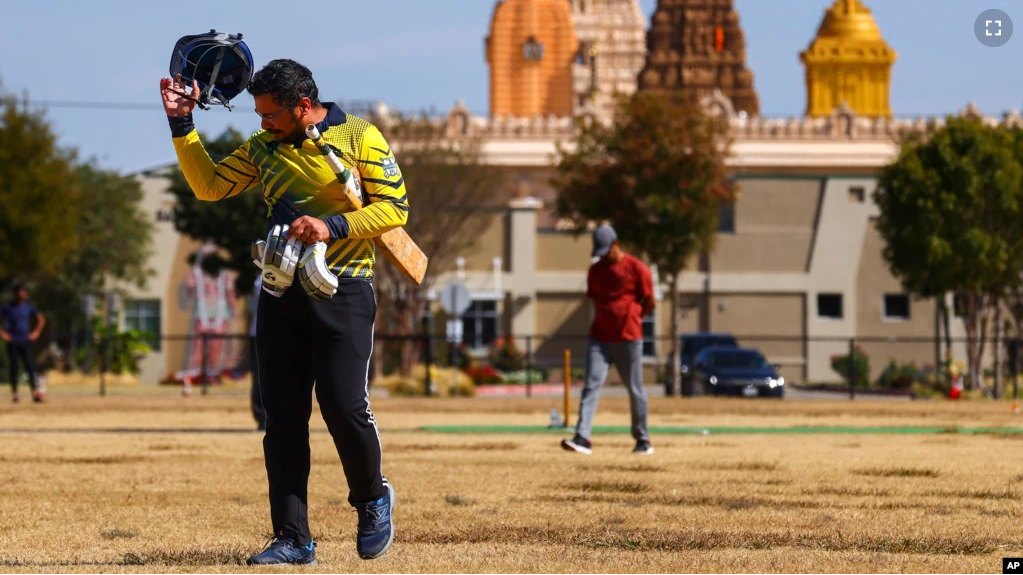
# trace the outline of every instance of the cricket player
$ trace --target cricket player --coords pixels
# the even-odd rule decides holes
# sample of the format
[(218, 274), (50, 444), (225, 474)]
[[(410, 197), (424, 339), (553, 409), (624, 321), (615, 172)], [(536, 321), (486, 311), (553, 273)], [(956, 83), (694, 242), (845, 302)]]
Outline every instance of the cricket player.
[[(382, 475), (380, 435), (368, 401), (368, 368), (372, 350), (376, 304), (373, 283), (375, 252), (373, 238), (406, 223), (409, 206), (402, 176), (390, 148), (377, 128), (365, 120), (347, 114), (333, 103), (321, 103), (311, 71), (295, 61), (278, 58), (257, 72), (247, 85), (263, 127), (221, 163), (212, 162), (194, 128), (192, 114), (199, 85), (184, 86), (179, 78), (161, 78), (161, 93), (180, 167), (198, 199), (215, 201), (235, 196), (262, 182), (268, 213), (268, 236), (261, 262), (264, 292), (258, 299), (256, 339), (260, 394), (266, 413), (264, 448), (274, 538), (266, 550), (249, 558), (249, 564), (311, 564), (317, 562), (307, 516), (307, 486), (310, 469), (309, 426), (313, 389), (342, 463), (349, 489), (348, 501), (358, 512), (357, 552), (364, 560), (382, 556), (393, 541), (392, 514), (396, 492)], [(364, 208), (352, 212), (337, 178), (304, 131), (309, 124), (315, 124), (344, 164), (362, 176)], [(300, 253), (319, 258), (294, 265)], [(327, 247), (318, 253), (311, 248), (320, 241)], [(311, 278), (300, 278), (302, 264)]]
[(586, 454), (592, 454), (591, 432), (601, 389), (607, 377), (611, 364), (615, 365), (629, 394), (631, 415), (631, 432), (637, 443), (632, 453), (652, 454), (654, 450), (650, 442), (647, 427), (647, 396), (643, 385), (642, 362), (642, 318), (652, 312), (656, 306), (651, 271), (641, 261), (623, 251), (613, 228), (605, 225), (594, 230), (592, 256), (601, 258), (590, 266), (587, 279), (587, 297), (593, 301), (594, 317), (589, 332), (585, 371), (585, 386), (581, 395), (578, 424), (573, 438), (561, 441), (563, 449)]

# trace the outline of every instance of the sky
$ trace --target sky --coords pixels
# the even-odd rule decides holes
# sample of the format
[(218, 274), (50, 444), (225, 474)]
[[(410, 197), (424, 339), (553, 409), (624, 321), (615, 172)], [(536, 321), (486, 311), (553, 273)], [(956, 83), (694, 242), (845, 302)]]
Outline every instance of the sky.
[[(460, 98), (473, 113), (488, 114), (488, 72), (483, 47), (495, 1), (489, 0), (351, 0), (297, 4), (259, 0), (217, 2), (184, 0), (161, 4), (136, 0), (34, 0), (30, 2), (0, 0), (0, 90), (27, 96), (34, 105), (47, 108), (46, 114), (63, 146), (77, 148), (81, 157), (94, 159), (100, 166), (125, 173), (170, 162), (175, 158), (159, 96), (159, 79), (168, 74), (171, 50), (179, 37), (211, 30), (243, 33), (258, 68), (273, 58), (288, 57), (310, 66), (324, 100), (381, 100), (398, 109), (448, 111)], [(893, 69), (891, 106), (898, 117), (954, 113), (973, 100), (984, 113), (998, 114), (1023, 107), (1023, 3), (1006, 1), (979, 4), (974, 0), (864, 0), (873, 11), (885, 39), (899, 54)], [(801, 116), (805, 107), (804, 69), (797, 56), (812, 40), (830, 0), (734, 0), (747, 39), (747, 60), (760, 96), (762, 115)], [(248, 94), (235, 98), (236, 110), (196, 111), (196, 124), (202, 132), (214, 135), (231, 125), (248, 134), (259, 128)], [(973, 24), (979, 14), (989, 8), (1002, 9), (1022, 28), (1005, 46), (986, 48), (974, 37)], [(99, 108), (65, 107), (70, 101), (129, 105)], [(649, 21), (657, 0), (638, 0)]]

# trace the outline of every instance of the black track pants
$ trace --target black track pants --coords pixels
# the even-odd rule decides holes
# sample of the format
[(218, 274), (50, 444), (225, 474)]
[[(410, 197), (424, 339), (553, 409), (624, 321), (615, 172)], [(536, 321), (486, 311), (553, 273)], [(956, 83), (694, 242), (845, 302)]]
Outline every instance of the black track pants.
[(330, 300), (315, 302), (307, 296), (297, 281), (279, 298), (260, 293), (257, 320), (257, 352), (261, 399), (266, 412), (267, 426), (263, 443), (268, 477), (272, 525), (276, 535), (294, 539), (301, 546), (311, 541), (307, 512), (307, 485), (310, 469), (309, 427), (314, 383), (318, 403), (341, 460), (349, 488), (349, 502), (353, 504), (379, 499), (386, 494), (381, 469), (381, 447), (378, 431), (368, 403), (368, 369), (373, 343), (373, 326), (377, 307), (372, 282), (365, 280), (341, 280), (336, 294)]
[(259, 388), (259, 376), (258, 363), (256, 353), (256, 340), (255, 336), (249, 336), (250, 369), (252, 384), (250, 392), (251, 405), (254, 419), (256, 420), (258, 429), (265, 430), (265, 424), (266, 416), (262, 404)]
[(10, 342), (7, 344), (9, 368), (9, 375), (12, 392), (16, 394), (18, 388), (19, 372), (18, 365), (19, 361), (24, 367), (28, 375), (29, 380), (29, 384), (33, 392), (37, 389), (37, 379), (33, 355), (32, 344), (28, 342)]

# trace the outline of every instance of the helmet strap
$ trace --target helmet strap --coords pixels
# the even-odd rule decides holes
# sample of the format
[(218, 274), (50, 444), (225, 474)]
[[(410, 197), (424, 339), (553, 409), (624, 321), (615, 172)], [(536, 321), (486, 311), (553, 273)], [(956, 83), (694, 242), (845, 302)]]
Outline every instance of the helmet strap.
[[(209, 109), (208, 104), (210, 100), (220, 68), (222, 64), (226, 49), (227, 48), (223, 46), (218, 49), (217, 57), (210, 79), (202, 91), (198, 101), (199, 105), (205, 109)], [(233, 111), (233, 107), (229, 102), (223, 101), (219, 102), (230, 111)]]

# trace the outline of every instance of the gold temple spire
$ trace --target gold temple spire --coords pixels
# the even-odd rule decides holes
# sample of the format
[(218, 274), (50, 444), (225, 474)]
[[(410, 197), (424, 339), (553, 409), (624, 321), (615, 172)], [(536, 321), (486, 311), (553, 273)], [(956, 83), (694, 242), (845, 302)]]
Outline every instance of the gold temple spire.
[(889, 101), (891, 67), (898, 55), (883, 38), (871, 11), (858, 0), (837, 0), (827, 10), (811, 45), (799, 56), (806, 68), (807, 104), (806, 115), (813, 117), (828, 116), (845, 102), (856, 114), (871, 117), (891, 117)]

